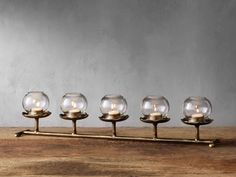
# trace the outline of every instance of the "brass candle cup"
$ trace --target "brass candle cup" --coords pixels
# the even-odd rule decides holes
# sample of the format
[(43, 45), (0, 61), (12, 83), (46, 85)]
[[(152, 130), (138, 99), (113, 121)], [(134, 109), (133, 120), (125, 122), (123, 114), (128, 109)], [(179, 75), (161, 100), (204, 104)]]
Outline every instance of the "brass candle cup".
[(73, 125), (73, 130), (72, 134), (74, 135), (77, 134), (77, 120), (81, 120), (87, 118), (89, 115), (87, 113), (77, 112), (65, 112), (67, 113), (60, 114), (60, 117), (65, 120), (69, 120), (72, 121)]
[(41, 109), (39, 110), (32, 110), (28, 112), (28, 114), (37, 116), (42, 115), (45, 111)]
[(140, 117), (140, 120), (145, 123), (149, 123), (153, 124), (153, 138), (156, 139), (158, 138), (157, 125), (160, 123), (164, 123), (169, 121), (171, 119), (165, 116), (159, 115), (145, 115), (144, 117)]
[(162, 115), (148, 115), (150, 116), (145, 116), (150, 120), (151, 120), (155, 121), (160, 120), (164, 118)]
[(203, 122), (205, 118), (204, 117), (204, 116), (200, 117), (192, 117), (188, 118), (188, 121), (191, 123)]
[(35, 132), (39, 132), (39, 119), (49, 117), (47, 116), (51, 115), (51, 112), (49, 111), (36, 112), (36, 114), (34, 111), (33, 115), (31, 111), (29, 112), (22, 112), (22, 115), (26, 118), (31, 118), (35, 119)]
[(82, 115), (81, 111), (77, 112), (72, 112), (70, 111), (65, 113), (68, 118), (73, 118), (71, 119), (76, 118), (81, 116), (79, 115)]
[(103, 116), (101, 116), (105, 119), (110, 120), (117, 120), (122, 116), (119, 112), (119, 114), (103, 114)]

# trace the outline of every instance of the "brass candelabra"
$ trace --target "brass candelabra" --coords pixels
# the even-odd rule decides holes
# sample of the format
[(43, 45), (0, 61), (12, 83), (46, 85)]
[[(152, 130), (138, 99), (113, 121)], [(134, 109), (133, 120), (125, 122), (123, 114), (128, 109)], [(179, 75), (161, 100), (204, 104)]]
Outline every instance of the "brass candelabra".
[(87, 113), (81, 114), (72, 118), (67, 116), (66, 114), (60, 114), (60, 117), (63, 119), (72, 121), (73, 125), (73, 129), (72, 133), (66, 133), (50, 132), (40, 131), (39, 128), (39, 120), (40, 118), (44, 118), (50, 115), (52, 113), (48, 112), (44, 112), (43, 114), (33, 115), (29, 113), (23, 112), (22, 115), (27, 118), (31, 118), (35, 119), (36, 124), (35, 125), (35, 130), (24, 130), (16, 133), (15, 136), (18, 137), (25, 135), (49, 136), (60, 137), (86, 138), (102, 139), (123, 140), (142, 141), (157, 142), (161, 142), (184, 143), (206, 144), (210, 145), (208, 146), (213, 148), (218, 141), (217, 139), (205, 140), (207, 139), (200, 139), (200, 133), (199, 128), (201, 125), (205, 125), (210, 123), (214, 120), (210, 119), (205, 120), (202, 122), (191, 122), (186, 118), (182, 118), (182, 122), (188, 125), (192, 125), (195, 126), (196, 130), (196, 135), (194, 139), (171, 138), (162, 138), (158, 136), (158, 131), (157, 126), (159, 123), (163, 123), (167, 122), (171, 119), (170, 118), (164, 117), (160, 119), (152, 119), (149, 117), (145, 116), (140, 118), (141, 121), (147, 123), (153, 124), (153, 137), (145, 137), (123, 136), (117, 136), (117, 132), (116, 123), (122, 121), (126, 120), (129, 116), (127, 115), (113, 116), (107, 115), (106, 114), (99, 117), (102, 121), (109, 122), (113, 123), (112, 124), (112, 133), (110, 136), (106, 135), (86, 134), (81, 134), (77, 132), (77, 128), (76, 124), (77, 120), (81, 120), (87, 118), (88, 114)]
[(23, 117), (35, 119), (35, 130), (25, 130), (15, 133), (16, 137), (19, 137), (23, 135), (32, 135), (53, 136), (62, 137), (85, 138), (103, 139), (122, 140), (144, 141), (157, 142), (187, 143), (206, 144), (213, 148), (218, 141), (217, 139), (212, 139), (208, 140), (200, 138), (200, 126), (210, 124), (213, 120), (208, 118), (211, 112), (211, 103), (206, 97), (190, 97), (184, 101), (184, 112), (185, 118), (181, 119), (183, 123), (194, 126), (196, 129), (196, 135), (194, 139), (172, 138), (162, 138), (158, 136), (158, 124), (167, 122), (171, 119), (166, 115), (169, 111), (169, 104), (166, 98), (162, 96), (161, 97), (153, 96), (144, 97), (141, 108), (144, 116), (139, 119), (145, 123), (149, 123), (153, 125), (153, 137), (118, 136), (117, 131), (116, 124), (127, 119), (130, 116), (126, 115), (127, 105), (126, 99), (120, 95), (106, 95), (101, 99), (100, 109), (102, 114), (99, 118), (103, 121), (112, 123), (112, 133), (110, 136), (93, 134), (81, 134), (77, 132), (77, 121), (87, 118), (88, 114), (85, 112), (87, 107), (87, 99), (82, 93), (67, 93), (62, 98), (61, 106), (62, 114), (59, 115), (63, 119), (72, 121), (73, 127), (72, 133), (45, 132), (39, 130), (39, 119), (48, 117), (51, 113), (47, 109), (49, 104), (49, 100), (46, 94), (38, 91), (34, 91), (26, 94), (23, 100), (23, 106), (26, 112), (22, 113)]

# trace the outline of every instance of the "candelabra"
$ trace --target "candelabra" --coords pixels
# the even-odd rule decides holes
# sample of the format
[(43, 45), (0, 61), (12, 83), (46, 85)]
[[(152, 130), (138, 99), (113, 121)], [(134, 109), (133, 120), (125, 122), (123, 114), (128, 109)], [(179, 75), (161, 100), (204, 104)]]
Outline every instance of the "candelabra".
[(22, 115), (27, 118), (34, 118), (36, 122), (35, 130), (24, 130), (16, 133), (15, 136), (19, 137), (23, 135), (33, 135), (52, 136), (63, 137), (86, 138), (102, 139), (123, 140), (141, 141), (160, 142), (185, 143), (206, 144), (213, 148), (218, 141), (217, 139), (200, 139), (200, 133), (199, 129), (201, 125), (209, 124), (214, 120), (209, 118), (212, 108), (210, 101), (204, 97), (190, 97), (185, 100), (183, 106), (183, 113), (185, 117), (181, 119), (184, 124), (195, 126), (196, 130), (196, 135), (194, 139), (176, 138), (163, 138), (158, 136), (157, 128), (158, 124), (170, 121), (168, 115), (170, 108), (168, 100), (162, 96), (147, 96), (142, 100), (141, 109), (143, 116), (139, 119), (145, 123), (149, 123), (153, 125), (153, 137), (118, 136), (117, 134), (116, 123), (127, 119), (130, 117), (126, 114), (127, 108), (127, 100), (121, 95), (106, 95), (101, 99), (100, 110), (102, 114), (99, 118), (103, 121), (112, 123), (112, 133), (110, 136), (106, 135), (88, 134), (81, 134), (77, 132), (77, 128), (76, 121), (87, 118), (88, 114), (86, 113), (87, 103), (86, 97), (80, 93), (67, 93), (62, 97), (61, 106), (62, 113), (59, 115), (63, 119), (72, 121), (73, 125), (73, 129), (72, 133), (63, 133), (39, 131), (39, 119), (47, 117), (52, 113), (48, 111), (49, 101), (48, 96), (42, 92), (34, 92), (26, 93), (22, 103), (25, 110)]

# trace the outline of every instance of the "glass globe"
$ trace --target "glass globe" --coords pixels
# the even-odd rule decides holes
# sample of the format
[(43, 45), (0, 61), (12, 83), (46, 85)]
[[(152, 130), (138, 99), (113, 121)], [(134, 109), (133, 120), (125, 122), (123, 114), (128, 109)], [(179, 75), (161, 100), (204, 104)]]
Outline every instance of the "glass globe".
[(87, 100), (85, 96), (83, 94), (79, 93), (66, 93), (62, 98), (61, 104), (61, 108), (62, 112), (67, 113), (85, 113), (85, 112), (87, 108)]
[(159, 96), (146, 96), (143, 100), (141, 106), (141, 110), (143, 115), (148, 116), (159, 116), (166, 117), (168, 112), (170, 108), (168, 100), (163, 96), (157, 97)]
[(102, 114), (115, 115), (121, 115), (125, 113), (127, 109), (127, 104), (126, 100), (123, 96), (119, 95), (105, 95), (101, 100), (100, 109)]
[(27, 112), (37, 113), (46, 111), (48, 109), (49, 105), (49, 99), (47, 95), (44, 92), (40, 91), (30, 91), (32, 92), (28, 92), (24, 97), (22, 103), (23, 107), (26, 111)]
[(211, 103), (206, 97), (202, 97), (198, 96), (196, 97), (190, 97), (185, 100), (183, 106), (183, 112), (186, 117), (202, 117), (207, 118), (211, 114), (212, 108)]

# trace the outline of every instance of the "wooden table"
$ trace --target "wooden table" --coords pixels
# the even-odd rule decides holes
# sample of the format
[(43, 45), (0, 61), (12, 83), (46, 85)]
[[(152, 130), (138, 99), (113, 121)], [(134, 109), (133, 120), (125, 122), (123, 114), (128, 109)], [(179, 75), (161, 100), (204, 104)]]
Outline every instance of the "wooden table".
[[(214, 148), (210, 148), (206, 145), (190, 144), (158, 143), (125, 141), (80, 139), (48, 137), (25, 136), (18, 138), (14, 137), (14, 133), (24, 128), (0, 128), (0, 176), (54, 176), (77, 176), (106, 177), (110, 176), (121, 177), (144, 177), (149, 176), (176, 177), (187, 177), (212, 176), (216, 177), (221, 176), (232, 177), (236, 177), (236, 127), (224, 128), (209, 128), (203, 127), (201, 131), (202, 138), (219, 138), (222, 142)], [(195, 132), (193, 128), (159, 128), (159, 136), (164, 137), (189, 138), (194, 137)], [(119, 128), (117, 133), (120, 135), (152, 136), (152, 128)], [(97, 133), (106, 135), (110, 134), (110, 128), (81, 128), (78, 132), (85, 133)], [(69, 128), (44, 128), (43, 130), (70, 132)]]

